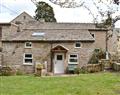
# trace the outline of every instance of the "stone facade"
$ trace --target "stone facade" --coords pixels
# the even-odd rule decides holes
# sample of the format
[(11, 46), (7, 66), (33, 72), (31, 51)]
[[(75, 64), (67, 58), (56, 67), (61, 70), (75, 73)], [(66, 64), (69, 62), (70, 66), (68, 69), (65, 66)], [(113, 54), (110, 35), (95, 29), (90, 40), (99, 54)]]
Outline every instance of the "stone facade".
[(91, 30), (90, 33), (93, 34), (94, 34), (95, 42), (94, 43), (94, 47), (99, 49), (100, 48), (104, 50), (105, 52), (106, 48), (106, 32), (108, 31), (103, 31)]
[[(93, 46), (92, 43), (88, 42), (86, 43), (82, 43), (82, 47), (80, 48), (75, 48), (75, 42), (63, 43), (64, 42), (60, 43), (53, 43), (51, 44), (47, 42), (48, 43), (37, 42), (33, 42), (32, 44), (32, 48), (25, 48), (25, 42), (17, 42), (13, 43), (15, 42), (10, 43), (8, 42), (4, 42), (3, 45), (3, 61), (4, 65), (13, 66), (15, 66), (17, 68), (21, 68), (23, 72), (24, 71), (30, 73), (30, 72), (34, 72), (34, 66), (36, 62), (43, 63), (46, 61), (48, 65), (47, 68), (48, 66), (48, 71), (50, 72), (52, 68), (51, 69), (51, 65), (53, 65), (53, 63), (51, 63), (51, 49), (56, 46), (59, 45), (61, 45), (67, 48), (68, 50), (68, 52), (64, 55), (66, 56), (65, 59), (65, 70), (66, 70), (68, 63), (68, 58), (69, 60), (68, 56), (71, 54), (78, 54), (79, 58), (78, 59), (79, 65), (80, 67), (86, 65), (87, 63), (88, 62), (93, 50)], [(24, 58), (25, 57), (23, 57), (25, 53), (29, 53), (33, 54), (33, 63), (34, 64), (30, 65), (23, 64)]]
[[(35, 72), (35, 64), (38, 63), (47, 63), (47, 71), (49, 72), (53, 72), (54, 74), (54, 59), (55, 55), (51, 50), (57, 46), (61, 46), (62, 48), (66, 49), (66, 52), (64, 52), (64, 74), (69, 64), (69, 58), (70, 54), (74, 54), (78, 55), (78, 67), (80, 67), (85, 66), (88, 62), (95, 48), (100, 48), (104, 50), (106, 49), (106, 32), (108, 32), (104, 29), (102, 29), (96, 28), (94, 24), (88, 23), (89, 24), (81, 23), (48, 23), (35, 21), (32, 17), (27, 14), (28, 13), (23, 12), (22, 14), (17, 17), (13, 20), (12, 20), (10, 25), (2, 27), (2, 65), (6, 65), (16, 67), (14, 68), (19, 69), (27, 73), (31, 73)], [(33, 58), (32, 59), (32, 64), (24, 64), (24, 55), (25, 53), (32, 54)], [(41, 37), (33, 37), (32, 35), (34, 32), (45, 33), (45, 36)], [(32, 46), (31, 48), (26, 48), (25, 45), (26, 42), (31, 42)], [(76, 42), (80, 42), (81, 46), (80, 48), (76, 48), (75, 45)], [(62, 50), (60, 51), (59, 49), (59, 53), (63, 51)], [(94, 33), (94, 37), (93, 35)]]

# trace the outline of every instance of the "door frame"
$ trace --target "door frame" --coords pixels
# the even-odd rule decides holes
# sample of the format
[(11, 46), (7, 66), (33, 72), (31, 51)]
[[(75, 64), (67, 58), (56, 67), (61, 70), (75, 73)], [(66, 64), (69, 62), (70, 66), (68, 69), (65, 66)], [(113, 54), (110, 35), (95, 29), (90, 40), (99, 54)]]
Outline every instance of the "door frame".
[[(56, 74), (64, 74), (65, 72), (65, 54), (63, 53), (54, 53), (53, 66), (53, 73)], [(63, 73), (56, 73), (55, 70), (55, 66), (57, 59), (57, 55), (62, 55), (62, 57), (63, 61), (62, 59), (63, 63), (62, 62), (63, 65)]]

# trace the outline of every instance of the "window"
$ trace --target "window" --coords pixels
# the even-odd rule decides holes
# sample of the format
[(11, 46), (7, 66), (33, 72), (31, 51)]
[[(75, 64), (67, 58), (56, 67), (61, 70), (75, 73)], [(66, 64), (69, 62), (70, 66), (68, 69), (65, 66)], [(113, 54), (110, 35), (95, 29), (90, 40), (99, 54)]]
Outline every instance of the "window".
[(26, 18), (26, 16), (23, 16), (24, 21)]
[(32, 64), (33, 62), (33, 58), (32, 54), (24, 54), (24, 64)]
[(62, 55), (57, 55), (57, 60), (63, 60)]
[(37, 37), (44, 37), (45, 33), (43, 32), (34, 32), (32, 35), (32, 36)]
[(95, 38), (95, 34), (93, 33), (89, 33), (91, 34), (93, 38)]
[(78, 55), (76, 54), (70, 54), (69, 57), (69, 64), (78, 64)]
[(25, 48), (32, 48), (32, 43), (30, 42), (25, 42)]
[(76, 42), (75, 44), (75, 48), (81, 48), (81, 43), (80, 42)]

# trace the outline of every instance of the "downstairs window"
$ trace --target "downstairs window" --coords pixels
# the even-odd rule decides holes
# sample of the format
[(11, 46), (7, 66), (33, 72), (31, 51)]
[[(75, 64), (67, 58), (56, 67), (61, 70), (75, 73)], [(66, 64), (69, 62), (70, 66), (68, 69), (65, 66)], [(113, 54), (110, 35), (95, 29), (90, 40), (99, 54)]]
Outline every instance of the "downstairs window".
[(22, 64), (28, 64), (28, 65), (33, 63), (33, 55), (31, 54), (25, 53), (24, 56), (24, 63)]

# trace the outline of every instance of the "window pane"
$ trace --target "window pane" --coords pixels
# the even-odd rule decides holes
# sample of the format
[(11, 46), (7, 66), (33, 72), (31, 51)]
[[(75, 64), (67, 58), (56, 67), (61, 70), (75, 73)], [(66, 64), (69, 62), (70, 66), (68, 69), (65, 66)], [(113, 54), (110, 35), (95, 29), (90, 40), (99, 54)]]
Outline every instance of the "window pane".
[(70, 55), (70, 57), (77, 57), (77, 55)]
[(93, 34), (91, 34), (94, 39), (95, 35)]
[(28, 58), (32, 58), (32, 54), (25, 54), (25, 59), (27, 57)]
[(63, 60), (62, 55), (57, 55), (57, 60), (62, 60), (62, 58)]
[(31, 47), (31, 45), (32, 47), (31, 42), (26, 42), (26, 47)]
[(77, 62), (77, 59), (70, 59), (70, 62)]
[(81, 44), (80, 43), (76, 43), (76, 47), (81, 47)]
[(25, 63), (32, 63), (32, 59), (25, 59)]

